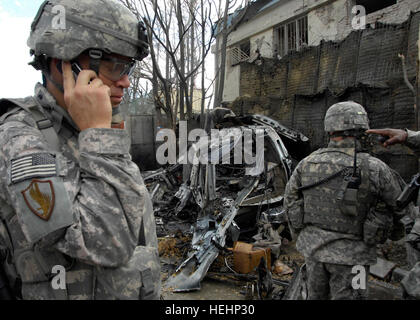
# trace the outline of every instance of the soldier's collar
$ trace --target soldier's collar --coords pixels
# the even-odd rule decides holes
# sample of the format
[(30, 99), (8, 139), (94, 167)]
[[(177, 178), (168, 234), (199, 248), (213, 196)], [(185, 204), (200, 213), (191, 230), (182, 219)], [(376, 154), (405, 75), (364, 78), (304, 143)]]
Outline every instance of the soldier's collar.
[[(330, 140), (329, 144), (328, 145), (329, 148), (354, 148), (355, 144), (355, 140), (351, 139), (342, 139), (344, 140), (336, 141)], [(357, 139), (356, 142), (356, 150), (359, 151), (361, 150), (361, 145), (359, 141)]]
[(35, 87), (35, 97), (40, 104), (46, 112), (52, 116), (52, 121), (56, 132), (59, 132), (63, 125), (66, 125), (66, 127), (69, 127), (74, 131), (78, 133), (80, 131), (66, 110), (58, 105), (55, 99), (41, 83), (37, 83)]

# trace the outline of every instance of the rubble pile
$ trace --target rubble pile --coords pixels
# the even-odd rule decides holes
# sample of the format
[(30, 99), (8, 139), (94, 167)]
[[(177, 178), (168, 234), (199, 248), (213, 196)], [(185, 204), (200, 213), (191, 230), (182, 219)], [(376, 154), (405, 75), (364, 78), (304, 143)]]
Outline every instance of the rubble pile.
[[(198, 161), (188, 165), (175, 164), (153, 171), (144, 173), (144, 180), (151, 194), (155, 213), (158, 235), (160, 241), (159, 250), (165, 271), (170, 275), (164, 282), (164, 286), (175, 292), (185, 292), (199, 290), (201, 281), (209, 271), (239, 277), (245, 274), (258, 273), (251, 280), (259, 284), (259, 297), (271, 297), (273, 269), (282, 275), (291, 274), (290, 267), (277, 261), (281, 251), (282, 239), (290, 239), (283, 208), (283, 195), (285, 186), (292, 172), (293, 164), (299, 160), (292, 157), (286, 145), (293, 146), (290, 150), (300, 150), (309, 140), (300, 133), (289, 129), (269, 118), (258, 115), (243, 117), (238, 117), (230, 113), (226, 116), (214, 115), (218, 122), (213, 125), (219, 129), (219, 139), (203, 146), (202, 140), (191, 146)], [(256, 160), (253, 165), (235, 162), (238, 145), (250, 157)], [(251, 138), (254, 145), (250, 150), (243, 149), (242, 138), (248, 134)], [(257, 153), (258, 136), (262, 131), (264, 148), (262, 153)], [(266, 294), (261, 293), (262, 284), (265, 289)], [(208, 154), (199, 151), (208, 148)]]
[[(302, 151), (306, 148), (308, 139), (300, 133), (286, 128), (270, 118), (258, 115), (238, 117), (231, 113), (226, 117), (219, 117), (214, 126), (219, 129), (220, 140), (211, 142), (208, 146), (209, 154), (202, 155), (203, 146), (200, 141), (192, 146), (197, 161), (187, 165), (176, 164), (167, 166), (155, 171), (143, 172), (144, 180), (152, 198), (159, 240), (159, 251), (162, 267), (164, 292), (190, 292), (200, 290), (204, 277), (224, 283), (231, 283), (238, 287), (245, 299), (295, 299), (303, 294), (302, 288), (294, 286), (304, 271), (304, 259), (296, 250), (287, 225), (283, 204), (283, 194), (295, 164), (305, 155)], [(255, 163), (261, 165), (262, 171), (243, 163), (235, 163), (235, 146), (240, 145), (240, 138), (248, 131), (252, 132), (253, 144), (257, 143), (257, 132), (262, 129), (264, 133), (264, 156), (257, 157), (255, 147), (250, 156), (255, 157)], [(386, 297), (392, 290), (384, 285), (392, 286), (395, 297), (397, 291), (391, 280), (398, 277), (401, 264), (385, 262), (372, 268), (370, 278), (375, 292)], [(202, 159), (206, 156), (212, 158), (214, 149), (218, 149), (217, 155), (221, 161), (214, 163), (214, 158)], [(377, 276), (385, 272), (386, 276)]]

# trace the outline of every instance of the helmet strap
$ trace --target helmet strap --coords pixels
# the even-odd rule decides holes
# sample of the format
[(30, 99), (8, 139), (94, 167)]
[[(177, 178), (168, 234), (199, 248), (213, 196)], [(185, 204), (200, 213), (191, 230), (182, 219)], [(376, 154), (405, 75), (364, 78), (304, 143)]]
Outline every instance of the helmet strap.
[(43, 70), (43, 76), (55, 86), (58, 90), (64, 94), (64, 89), (63, 85), (59, 83), (52, 79), (51, 74), (50, 76), (49, 72)]
[[(51, 58), (49, 58), (44, 55), (39, 55), (35, 57), (33, 61), (28, 64), (31, 65), (37, 70), (39, 70), (42, 72), (43, 86), (46, 87), (47, 85), (47, 79), (60, 91), (64, 94), (64, 89), (62, 84), (60, 84), (51, 78), (50, 69), (49, 63), (50, 65)], [(31, 50), (31, 54), (35, 54), (33, 50)]]
[[(101, 50), (92, 49), (90, 50), (89, 51), (89, 55), (90, 59), (89, 66), (90, 69), (96, 72), (97, 75), (99, 75), (99, 68), (100, 64), (103, 54)], [(64, 89), (63, 85), (53, 80), (48, 70), (45, 70), (45, 68), (41, 68), (44, 77), (50, 81), (60, 92), (64, 93)]]
[(93, 70), (99, 77), (99, 69), (101, 60), (103, 56), (103, 52), (100, 50), (95, 49), (91, 49), (90, 51), (89, 49), (89, 54), (90, 60), (89, 65), (89, 69)]

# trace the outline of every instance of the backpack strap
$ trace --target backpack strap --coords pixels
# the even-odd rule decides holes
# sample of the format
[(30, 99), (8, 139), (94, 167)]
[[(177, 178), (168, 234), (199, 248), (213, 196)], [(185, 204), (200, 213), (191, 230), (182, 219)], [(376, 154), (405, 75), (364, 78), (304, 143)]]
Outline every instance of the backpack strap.
[[(24, 99), (0, 99), (0, 125), (4, 123), (7, 117), (14, 114), (20, 109), (22, 109), (29, 113), (35, 121), (37, 128), (40, 130), (48, 145), (52, 150), (60, 152), (60, 140), (55, 130), (54, 130), (52, 121), (46, 117), (40, 104), (32, 96)], [(34, 282), (51, 281), (51, 263), (46, 262), (56, 261), (63, 266), (67, 263), (63, 255), (57, 252), (40, 251), (37, 246), (33, 246), (23, 249), (14, 250), (11, 237), (5, 240), (8, 242), (8, 247), (14, 251), (14, 265), (18, 271), (22, 270), (29, 261), (35, 264), (36, 268), (39, 272), (33, 275), (33, 278), (22, 279), (23, 282)], [(16, 214), (12, 207), (8, 205), (5, 201), (0, 198), (0, 221), (6, 229), (10, 218)], [(62, 300), (68, 300), (67, 290), (53, 289), (52, 293), (55, 299)]]
[(7, 109), (13, 106), (16, 106), (26, 111), (32, 115), (36, 123), (38, 129), (40, 130), (48, 144), (53, 150), (58, 151), (60, 150), (60, 142), (57, 134), (53, 127), (53, 123), (45, 116), (37, 102), (33, 97), (29, 97), (24, 99), (0, 99), (0, 115), (2, 115), (0, 119), (0, 125), (8, 116), (16, 111)]

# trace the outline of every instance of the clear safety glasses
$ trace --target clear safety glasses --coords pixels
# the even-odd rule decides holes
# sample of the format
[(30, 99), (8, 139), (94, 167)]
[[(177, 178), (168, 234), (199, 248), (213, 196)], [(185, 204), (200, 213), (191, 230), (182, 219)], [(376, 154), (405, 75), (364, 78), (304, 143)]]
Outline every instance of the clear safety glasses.
[(135, 65), (136, 61), (134, 59), (130, 61), (120, 59), (113, 57), (109, 57), (105, 56), (101, 58), (101, 60), (99, 69), (99, 73), (103, 75), (109, 79), (113, 81), (117, 81), (121, 79), (125, 75), (131, 76), (134, 70)]

